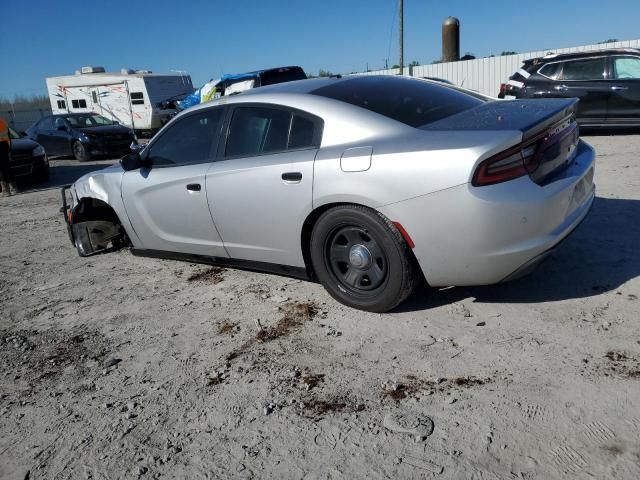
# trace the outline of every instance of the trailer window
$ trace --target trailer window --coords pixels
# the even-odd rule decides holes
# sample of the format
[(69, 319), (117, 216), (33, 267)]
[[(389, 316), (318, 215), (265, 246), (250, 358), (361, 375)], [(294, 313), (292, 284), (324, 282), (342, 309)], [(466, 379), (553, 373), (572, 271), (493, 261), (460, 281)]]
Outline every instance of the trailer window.
[(144, 104), (144, 96), (142, 92), (130, 92), (131, 102), (133, 105)]
[(72, 100), (72, 108), (76, 109), (87, 108), (86, 100), (82, 99), (78, 100)]
[(97, 104), (98, 103), (98, 99), (96, 91), (92, 91), (92, 96), (94, 104)]
[(66, 109), (66, 104), (64, 100), (58, 100), (57, 103), (57, 107), (60, 109)]

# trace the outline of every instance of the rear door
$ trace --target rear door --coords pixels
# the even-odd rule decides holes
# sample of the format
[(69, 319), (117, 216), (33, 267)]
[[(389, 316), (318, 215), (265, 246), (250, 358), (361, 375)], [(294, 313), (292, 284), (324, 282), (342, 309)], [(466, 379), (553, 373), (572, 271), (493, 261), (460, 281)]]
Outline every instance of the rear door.
[(227, 257), (221, 238), (210, 214), (205, 187), (205, 175), (211, 164), (222, 124), (224, 113), (224, 107), (196, 111), (177, 120), (157, 137), (145, 150), (144, 157), (152, 166), (125, 172), (122, 183), (122, 194), (125, 208), (134, 229), (145, 249), (220, 257)]
[(50, 154), (57, 155), (69, 155), (71, 152), (72, 136), (70, 124), (62, 117), (54, 117), (53, 128), (48, 136)]
[(606, 56), (598, 56), (561, 62), (557, 75), (552, 87), (558, 97), (569, 98), (576, 98), (580, 100), (578, 107), (578, 121), (582, 124), (601, 124), (605, 122), (607, 114), (607, 104), (611, 93), (609, 81), (607, 77), (607, 61)]
[(636, 125), (640, 124), (640, 57), (628, 55), (630, 56), (615, 56), (611, 57), (611, 65), (612, 79), (610, 83), (611, 92), (609, 101), (607, 123), (613, 125)]
[(323, 124), (321, 119), (299, 111), (265, 104), (243, 104), (232, 107), (226, 141), (221, 147), (218, 161), (213, 164), (207, 174), (206, 185), (210, 209), (224, 241), (224, 245), (232, 258), (302, 267), (304, 263), (301, 248), (301, 231), (304, 220), (312, 208), (313, 163), (320, 144)]

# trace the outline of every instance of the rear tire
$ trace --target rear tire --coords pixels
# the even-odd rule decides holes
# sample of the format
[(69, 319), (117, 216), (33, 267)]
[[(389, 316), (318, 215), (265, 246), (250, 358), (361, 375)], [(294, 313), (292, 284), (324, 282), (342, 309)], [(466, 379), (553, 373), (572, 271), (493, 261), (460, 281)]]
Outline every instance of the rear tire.
[(413, 291), (416, 283), (416, 273), (414, 261), (409, 248), (398, 230), (386, 217), (372, 209), (356, 205), (346, 205), (333, 208), (322, 214), (314, 226), (310, 243), (310, 255), (314, 270), (318, 278), (330, 295), (340, 302), (354, 308), (375, 312), (387, 312), (402, 303)]
[(72, 149), (73, 155), (76, 160), (80, 162), (85, 162), (90, 160), (91, 156), (82, 142), (77, 140), (72, 144)]

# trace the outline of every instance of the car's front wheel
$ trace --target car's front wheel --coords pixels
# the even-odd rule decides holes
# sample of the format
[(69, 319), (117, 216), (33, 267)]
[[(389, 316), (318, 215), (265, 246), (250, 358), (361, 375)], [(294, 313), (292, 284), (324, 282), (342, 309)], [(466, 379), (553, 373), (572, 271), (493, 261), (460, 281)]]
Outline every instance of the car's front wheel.
[(89, 161), (91, 157), (84, 144), (77, 139), (73, 144), (72, 149), (73, 155), (75, 159), (81, 162)]
[(408, 246), (400, 233), (394, 225), (380, 213), (365, 207), (353, 205), (345, 205), (333, 208), (323, 213), (315, 224), (311, 237), (310, 252), (314, 270), (319, 280), (331, 295), (342, 303), (355, 308), (376, 312), (387, 312), (403, 302), (413, 291), (416, 281), (416, 275), (414, 261)]

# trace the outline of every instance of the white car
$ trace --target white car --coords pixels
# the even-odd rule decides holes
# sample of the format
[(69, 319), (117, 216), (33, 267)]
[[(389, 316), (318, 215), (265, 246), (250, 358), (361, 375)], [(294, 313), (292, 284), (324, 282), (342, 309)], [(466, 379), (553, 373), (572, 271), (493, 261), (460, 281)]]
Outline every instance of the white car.
[[(68, 231), (81, 256), (129, 243), (134, 254), (262, 269), (318, 279), (333, 297), (349, 306), (377, 312), (389, 311), (403, 301), (422, 277), (432, 286), (491, 284), (518, 277), (550, 253), (585, 217), (594, 199), (594, 150), (580, 139), (575, 121), (576, 100), (491, 101), (479, 95), (437, 82), (397, 77), (358, 76), (297, 81), (256, 89), (191, 108), (170, 121), (142, 152), (125, 156), (118, 165), (85, 176), (63, 191)], [(64, 192), (71, 190), (69, 206)]]

